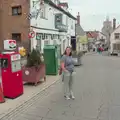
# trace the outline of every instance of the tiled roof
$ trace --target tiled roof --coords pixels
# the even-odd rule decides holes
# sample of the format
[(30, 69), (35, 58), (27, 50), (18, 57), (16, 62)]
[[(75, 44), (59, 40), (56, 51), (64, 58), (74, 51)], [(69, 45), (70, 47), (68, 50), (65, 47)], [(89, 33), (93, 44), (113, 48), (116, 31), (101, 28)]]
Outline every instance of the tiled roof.
[(77, 35), (85, 36), (83, 35), (87, 34), (85, 32), (81, 26), (81, 25), (76, 24), (76, 31)]
[(120, 26), (119, 24), (113, 31), (112, 33), (114, 33)]
[(87, 37), (90, 38), (97, 38), (98, 34), (98, 31), (86, 31)]

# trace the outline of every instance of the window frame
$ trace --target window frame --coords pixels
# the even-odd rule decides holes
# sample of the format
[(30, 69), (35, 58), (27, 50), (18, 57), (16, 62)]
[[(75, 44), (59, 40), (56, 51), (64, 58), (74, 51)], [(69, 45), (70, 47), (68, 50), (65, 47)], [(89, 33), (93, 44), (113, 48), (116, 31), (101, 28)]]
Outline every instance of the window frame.
[[(12, 33), (12, 39), (18, 41), (18, 42), (21, 42), (21, 37), (23, 37), (21, 36), (21, 33)], [(16, 39), (19, 36), (19, 39)], [(16, 35), (15, 37), (14, 35)], [(14, 37), (13, 37), (14, 36)]]
[(18, 6), (13, 6), (12, 9), (12, 16), (17, 16), (22, 15), (22, 6), (20, 5)]
[(115, 40), (118, 39), (120, 39), (120, 33), (114, 33), (114, 36)]
[(46, 6), (45, 5), (41, 8), (40, 17), (40, 18), (45, 19), (46, 19)]

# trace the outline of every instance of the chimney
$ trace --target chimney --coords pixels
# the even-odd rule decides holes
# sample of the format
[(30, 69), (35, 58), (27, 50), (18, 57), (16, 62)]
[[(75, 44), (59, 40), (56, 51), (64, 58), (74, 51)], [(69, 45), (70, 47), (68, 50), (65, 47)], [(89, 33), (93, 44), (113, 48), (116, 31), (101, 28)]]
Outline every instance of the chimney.
[(114, 17), (113, 22), (113, 30), (117, 29), (116, 28), (116, 19)]
[(80, 25), (80, 15), (78, 11), (77, 20), (77, 24)]

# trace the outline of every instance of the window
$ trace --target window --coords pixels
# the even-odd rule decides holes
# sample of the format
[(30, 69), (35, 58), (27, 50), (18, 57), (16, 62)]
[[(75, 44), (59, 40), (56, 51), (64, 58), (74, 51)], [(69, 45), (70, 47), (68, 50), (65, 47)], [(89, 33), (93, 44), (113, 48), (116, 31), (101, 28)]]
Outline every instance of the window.
[(42, 18), (46, 18), (46, 7), (45, 6), (42, 8), (41, 9), (40, 17)]
[(48, 35), (46, 33), (45, 38), (46, 39), (48, 39)]
[(62, 19), (63, 15), (61, 13), (60, 14), (56, 14), (55, 17), (55, 26), (59, 24), (62, 24), (63, 17)]
[(8, 59), (3, 58), (1, 59), (0, 60), (0, 64), (1, 68), (7, 68), (8, 66)]
[(46, 39), (45, 38), (45, 33), (43, 33), (42, 36), (42, 40)]
[(116, 39), (120, 39), (120, 33), (116, 33), (114, 34), (115, 38)]
[(59, 16), (56, 16), (56, 21), (58, 22), (62, 21), (61, 20)]
[(48, 38), (48, 40), (52, 39), (52, 35), (50, 34), (46, 34), (45, 37), (46, 41)]
[(12, 33), (12, 39), (17, 41), (21, 41), (21, 33)]
[(58, 35), (57, 34), (53, 34), (53, 39), (58, 39)]
[(20, 6), (14, 6), (16, 7), (12, 7), (12, 14), (13, 16), (17, 15), (21, 15), (22, 13), (22, 7)]

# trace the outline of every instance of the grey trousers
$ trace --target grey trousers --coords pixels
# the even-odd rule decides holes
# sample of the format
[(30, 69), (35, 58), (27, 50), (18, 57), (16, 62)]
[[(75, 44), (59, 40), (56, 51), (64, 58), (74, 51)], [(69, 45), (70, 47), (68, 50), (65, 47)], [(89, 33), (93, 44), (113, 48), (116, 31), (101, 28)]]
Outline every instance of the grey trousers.
[(75, 72), (72, 73), (68, 72), (64, 72), (63, 75), (64, 89), (64, 95), (67, 96), (72, 95), (73, 97), (73, 85), (75, 77), (76, 72), (75, 74)]

